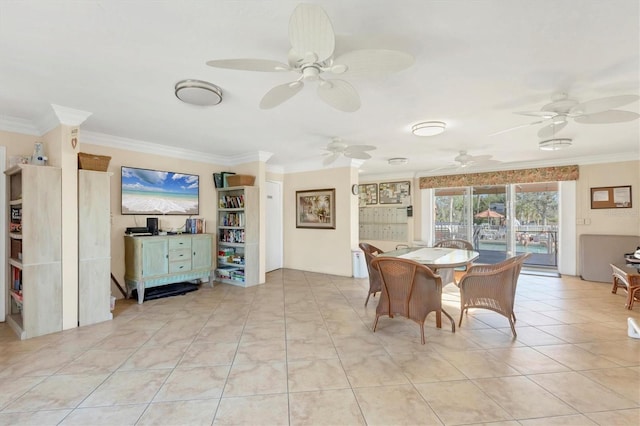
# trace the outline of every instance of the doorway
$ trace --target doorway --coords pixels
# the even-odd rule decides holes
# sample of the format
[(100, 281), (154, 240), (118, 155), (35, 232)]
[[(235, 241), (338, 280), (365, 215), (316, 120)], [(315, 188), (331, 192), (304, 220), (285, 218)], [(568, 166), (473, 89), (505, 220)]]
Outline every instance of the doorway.
[(265, 271), (268, 272), (279, 269), (283, 267), (283, 221), (282, 198), (282, 182), (274, 181), (266, 181), (265, 207), (265, 220), (266, 226), (265, 237), (266, 241), (265, 246)]

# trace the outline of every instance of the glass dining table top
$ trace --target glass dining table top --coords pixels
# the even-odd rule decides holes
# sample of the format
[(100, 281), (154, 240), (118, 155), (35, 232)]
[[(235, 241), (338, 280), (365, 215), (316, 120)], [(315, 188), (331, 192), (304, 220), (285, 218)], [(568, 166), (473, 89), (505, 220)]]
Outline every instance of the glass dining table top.
[(412, 260), (433, 268), (451, 268), (465, 265), (473, 261), (479, 257), (479, 253), (475, 251), (448, 248), (430, 247), (412, 247), (408, 248), (403, 248), (382, 253), (378, 256), (383, 257), (394, 257)]

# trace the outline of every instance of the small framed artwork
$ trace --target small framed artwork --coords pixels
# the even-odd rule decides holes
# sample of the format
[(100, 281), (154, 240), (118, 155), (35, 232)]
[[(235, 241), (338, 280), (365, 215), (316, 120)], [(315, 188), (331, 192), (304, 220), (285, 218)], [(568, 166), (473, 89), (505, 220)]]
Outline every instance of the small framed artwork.
[(591, 188), (591, 209), (605, 209), (628, 208), (632, 208), (632, 200), (631, 185), (626, 186), (596, 187)]
[(402, 181), (400, 182), (395, 182), (379, 183), (379, 204), (402, 204), (405, 198), (410, 195), (410, 181)]
[(220, 173), (213, 173), (213, 177), (215, 188), (223, 188), (223, 181), (222, 174)]
[(225, 188), (229, 187), (229, 185), (227, 181), (227, 177), (230, 175), (235, 175), (235, 173), (233, 172), (221, 172), (222, 184), (224, 185), (221, 187)]
[(335, 189), (317, 189), (313, 190), (296, 191), (296, 228), (327, 229), (336, 229), (335, 206)]
[(371, 184), (363, 184), (359, 185), (359, 195), (360, 201), (366, 205), (372, 205), (378, 203), (378, 185), (375, 183)]

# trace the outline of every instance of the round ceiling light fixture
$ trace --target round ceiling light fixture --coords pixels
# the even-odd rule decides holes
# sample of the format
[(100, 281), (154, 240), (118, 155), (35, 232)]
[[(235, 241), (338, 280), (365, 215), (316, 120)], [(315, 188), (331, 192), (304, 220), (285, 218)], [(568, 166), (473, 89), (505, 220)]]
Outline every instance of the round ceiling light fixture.
[(216, 85), (204, 81), (192, 79), (186, 79), (175, 84), (175, 94), (177, 98), (186, 103), (201, 106), (211, 106), (219, 104), (222, 100), (222, 90)]
[(416, 124), (412, 126), (412, 133), (417, 136), (434, 136), (443, 133), (446, 128), (446, 123), (439, 121), (424, 121)]
[(400, 157), (395, 157), (397, 158), (392, 158), (388, 160), (388, 164), (393, 165), (403, 165), (408, 163), (408, 158)]
[(539, 149), (549, 151), (555, 151), (570, 147), (572, 144), (572, 139), (568, 138), (554, 138), (546, 140), (539, 142)]

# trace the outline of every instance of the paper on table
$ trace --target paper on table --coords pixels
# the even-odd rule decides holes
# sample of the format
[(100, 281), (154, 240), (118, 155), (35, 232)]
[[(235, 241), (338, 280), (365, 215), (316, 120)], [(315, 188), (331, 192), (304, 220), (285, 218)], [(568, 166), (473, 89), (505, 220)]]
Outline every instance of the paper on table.
[(438, 248), (422, 248), (397, 257), (413, 260), (422, 263), (431, 263), (440, 258), (448, 254), (450, 250)]

